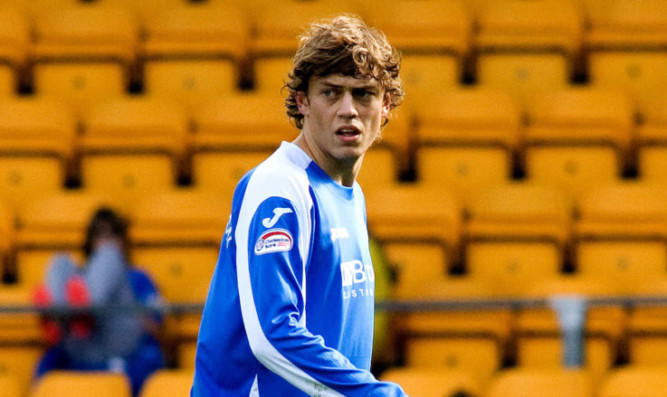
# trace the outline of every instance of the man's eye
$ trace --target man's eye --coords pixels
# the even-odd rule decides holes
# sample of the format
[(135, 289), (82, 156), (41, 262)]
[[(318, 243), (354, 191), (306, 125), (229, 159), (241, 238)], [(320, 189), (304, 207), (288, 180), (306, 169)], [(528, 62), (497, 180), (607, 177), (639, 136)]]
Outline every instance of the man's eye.
[(323, 93), (324, 96), (329, 98), (334, 96), (335, 94), (334, 90), (328, 89), (326, 90), (324, 90)]

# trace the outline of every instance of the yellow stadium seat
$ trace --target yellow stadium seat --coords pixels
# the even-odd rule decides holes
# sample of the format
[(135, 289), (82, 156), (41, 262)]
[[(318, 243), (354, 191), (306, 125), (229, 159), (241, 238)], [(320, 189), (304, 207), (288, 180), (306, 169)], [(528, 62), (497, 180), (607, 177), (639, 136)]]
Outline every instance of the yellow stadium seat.
[(264, 95), (269, 95), (278, 98), (283, 98), (283, 93), (282, 88), (288, 79), (288, 75), (292, 66), (292, 56), (273, 56), (271, 57), (261, 57), (254, 60), (253, 68), (254, 78), (253, 87), (255, 91)]
[[(556, 314), (553, 308), (534, 307), (522, 309), (517, 313), (515, 333), (516, 339), (516, 361), (519, 366), (529, 368), (556, 368), (564, 366), (565, 350), (562, 340), (563, 334)], [(619, 306), (589, 306), (585, 314), (583, 363), (593, 379), (597, 381), (614, 365), (619, 353), (619, 348), (627, 322), (625, 311)], [(563, 275), (553, 280), (536, 283), (525, 291), (524, 297), (530, 299), (552, 299), (557, 297), (572, 296), (584, 299), (609, 298), (617, 295), (618, 291), (617, 286), (599, 281), (595, 277), (575, 275)]]
[(537, 95), (528, 114), (529, 121), (524, 133), (524, 150), (526, 174), (530, 180), (557, 184), (571, 192), (575, 197), (584, 189), (597, 183), (613, 182), (620, 179), (629, 162), (630, 144), (633, 126), (633, 115), (631, 106), (627, 98), (620, 92), (600, 89), (576, 88)]
[[(282, 141), (291, 141), (298, 135), (298, 131), (290, 123), (285, 113), (284, 104), (280, 98), (266, 95), (246, 94), (239, 94), (212, 99), (196, 111), (193, 116), (195, 128), (193, 143), (192, 174), (196, 186), (220, 192), (226, 192), (230, 197), (236, 183), (246, 172), (260, 163), (278, 147)], [(227, 109), (222, 113), (220, 109)]]
[[(43, 341), (43, 337), (39, 322), (39, 318), (35, 313), (23, 312), (5, 312), (0, 315), (0, 345), (10, 350), (4, 350), (0, 349), (0, 360), (4, 363), (6, 368), (13, 368), (10, 363), (12, 354), (6, 353), (13, 351), (9, 348), (19, 347), (28, 348), (40, 347)], [(20, 307), (27, 308), (32, 305), (32, 289), (19, 285), (0, 285), (0, 307), (7, 309), (11, 307), (15, 308)], [(25, 354), (30, 354), (28, 349)], [(19, 366), (24, 365), (17, 362)]]
[(444, 91), (455, 88), (459, 84), (460, 72), (459, 60), (455, 57), (451, 55), (441, 54), (407, 54), (402, 57), (400, 75), (404, 90), (407, 94), (406, 99), (403, 105), (412, 111), (417, 111), (423, 106), (427, 106), (433, 98), (439, 96)]
[(395, 185), (386, 189), (366, 191), (366, 196), (369, 230), (383, 246), (387, 255), (388, 262), (397, 265), (399, 281), (395, 291), (397, 298), (419, 297), (420, 287), (424, 282), (444, 278), (452, 266), (458, 262), (460, 230), (462, 218), (462, 210), (458, 199), (447, 190), (414, 186)]
[[(35, 368), (44, 351), (44, 347), (32, 345), (34, 346), (19, 345), (9, 346), (5, 345), (0, 348), (0, 379), (5, 378), (9, 378), (13, 379), (17, 392), (16, 396), (27, 396), (33, 381), (33, 376)], [(2, 385), (2, 381), (0, 381), (0, 392), (3, 397), (12, 395), (7, 394)]]
[(100, 5), (87, 5), (79, 4), (45, 13), (37, 13), (35, 22), (36, 40), (34, 55), (34, 77), (35, 91), (41, 95), (57, 96), (72, 104), (81, 114), (85, 114), (91, 104), (111, 96), (125, 92), (135, 66), (139, 32), (138, 23), (130, 12), (119, 7)]
[[(144, 269), (151, 275), (167, 302), (175, 304), (203, 304), (206, 298), (211, 278), (216, 265), (220, 246), (231, 207), (231, 203), (222, 196), (214, 193), (191, 190), (169, 190), (144, 197), (135, 209), (130, 237), (134, 245), (133, 260), (138, 268)], [(172, 328), (177, 337), (195, 339), (198, 333), (200, 314), (184, 314), (175, 318), (175, 323)]]
[(30, 48), (30, 26), (28, 18), (25, 12), (19, 6), (3, 4), (0, 8), (0, 60), (3, 64), (0, 68), (0, 97), (13, 95), (17, 92), (18, 84), (21, 79), (26, 73), (26, 64)]
[(58, 252), (67, 252), (80, 259), (85, 236), (85, 231), (89, 221), (95, 211), (102, 206), (112, 205), (108, 198), (86, 192), (74, 191), (63, 191), (42, 196), (28, 207), (21, 219), (21, 227), (17, 234), (17, 251), (16, 255), (17, 279), (21, 286), (31, 289), (39, 283), (43, 281), (45, 269), (53, 255)]
[(117, 373), (105, 372), (52, 371), (46, 374), (40, 379), (30, 393), (30, 397), (131, 397), (131, 392), (129, 380), (125, 375)]
[(64, 186), (68, 167), (73, 159), (76, 122), (69, 108), (54, 100), (35, 98), (15, 98), (0, 100), (0, 117), (3, 121), (0, 126), (0, 196), (6, 200), (12, 210), (21, 213), (30, 202), (41, 195), (56, 192)]
[(510, 0), (485, 2), (478, 9), (477, 16), (479, 31), (476, 37), (475, 46), (479, 54), (476, 60), (476, 76), (479, 83), (486, 86), (508, 90), (521, 99), (525, 106), (530, 107), (534, 94), (567, 86), (573, 73), (573, 64), (580, 50), (583, 25), (582, 15), (571, 1), (545, 0), (532, 1)]
[(10, 209), (5, 200), (0, 200), (0, 275), (11, 274), (12, 270), (10, 260), (13, 256), (14, 245), (16, 230), (16, 214)]
[(175, 185), (183, 163), (188, 130), (188, 119), (184, 109), (171, 101), (151, 96), (128, 96), (100, 103), (93, 108), (85, 123), (85, 129), (81, 139), (81, 178), (83, 186), (90, 191), (106, 195), (120, 208), (131, 210), (131, 206), (143, 195), (162, 190)]
[(190, 370), (160, 370), (151, 375), (146, 381), (138, 397), (170, 397), (185, 396), (189, 394), (193, 379), (194, 373)]
[(250, 53), (253, 58), (278, 55), (286, 56), (292, 56), (298, 45), (298, 37), (313, 21), (346, 12), (356, 13), (358, 8), (354, 1), (347, 0), (341, 1), (326, 0), (313, 2), (306, 2), (295, 0), (285, 1), (280, 7), (273, 7), (261, 6), (253, 12), (253, 27), (255, 33), (250, 42)]
[(541, 282), (558, 277), (564, 269), (567, 249), (569, 245), (571, 221), (573, 206), (571, 201), (563, 191), (554, 186), (520, 182), (515, 182), (491, 187), (470, 199), (468, 207), (469, 218), (466, 226), (465, 268), (471, 278), (497, 283), (502, 286), (502, 293), (508, 296), (523, 294), (526, 287), (536, 282)]
[(150, 93), (170, 96), (181, 101), (191, 108), (195, 108), (209, 97), (234, 92), (239, 84), (240, 77), (239, 72), (247, 51), (250, 29), (250, 25), (243, 10), (233, 4), (216, 2), (190, 3), (182, 3), (154, 11), (153, 15), (147, 15), (145, 24), (146, 36), (143, 47), (145, 90)]
[(536, 396), (553, 397), (594, 397), (594, 385), (588, 373), (582, 370), (558, 368), (540, 369), (526, 368), (506, 369), (499, 373), (482, 395), (484, 397), (532, 397)]
[(416, 164), (419, 183), (431, 186), (444, 185), (461, 192), (464, 197), (476, 191), (486, 189), (489, 185), (500, 184), (509, 180), (512, 174), (514, 153), (519, 139), (519, 131), (521, 123), (521, 114), (517, 104), (508, 94), (496, 91), (483, 89), (460, 89), (443, 92), (431, 97), (429, 103), (414, 110), (417, 125), (416, 138)]
[[(636, 365), (667, 365), (667, 309), (664, 305), (642, 304), (633, 304), (629, 310), (627, 331), (628, 357), (629, 363)], [(656, 297), (663, 297), (667, 292), (667, 277), (647, 279), (643, 285), (637, 288), (641, 296)]]
[(642, 294), (641, 287), (652, 280), (659, 280), (667, 277), (667, 250), (664, 244), (667, 214), (664, 198), (667, 193), (665, 185), (659, 184), (643, 183), (635, 181), (601, 186), (594, 186), (583, 192), (577, 204), (579, 216), (574, 226), (574, 251), (577, 271), (584, 276), (595, 277), (602, 281), (618, 285), (619, 293), (634, 294)]
[(667, 42), (667, 7), (663, 0), (649, 0), (638, 2), (627, 0), (602, 1), (598, 0), (587, 0), (589, 27), (586, 36), (586, 43), (589, 53), (588, 57), (590, 80), (592, 84), (607, 87), (613, 87), (622, 89), (631, 96), (636, 107), (640, 112), (656, 98), (663, 98), (667, 83), (667, 55), (663, 50)]
[(414, 397), (451, 396), (455, 393), (468, 393), (464, 395), (478, 396), (481, 390), (480, 386), (466, 371), (456, 371), (440, 369), (430, 369), (406, 367), (395, 367), (383, 372), (380, 377), (381, 380), (394, 382), (400, 385), (407, 394)]
[(611, 371), (602, 382), (599, 386), (597, 396), (602, 397), (656, 397), (663, 396), (667, 387), (667, 367), (663, 366), (643, 366), (629, 365)]
[(195, 363), (197, 342), (193, 340), (186, 340), (179, 343), (177, 349), (177, 356), (178, 368), (185, 369), (195, 369)]
[(21, 391), (21, 390), (17, 380), (13, 376), (4, 374), (0, 374), (0, 392), (2, 392), (2, 395), (6, 397), (22, 397), (26, 394)]
[(662, 95), (660, 99), (655, 101), (655, 105), (649, 106), (644, 113), (643, 123), (638, 126), (637, 131), (637, 166), (640, 178), (645, 181), (654, 181), (658, 183), (667, 182), (667, 177), (663, 171), (667, 165), (667, 101)]

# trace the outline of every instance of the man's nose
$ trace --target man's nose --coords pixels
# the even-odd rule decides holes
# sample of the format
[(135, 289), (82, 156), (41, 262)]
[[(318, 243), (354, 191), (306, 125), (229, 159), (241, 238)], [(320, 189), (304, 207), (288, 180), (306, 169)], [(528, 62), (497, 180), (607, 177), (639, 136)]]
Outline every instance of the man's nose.
[(358, 113), (354, 99), (353, 95), (347, 91), (342, 97), (339, 104), (338, 114), (343, 117), (357, 117)]

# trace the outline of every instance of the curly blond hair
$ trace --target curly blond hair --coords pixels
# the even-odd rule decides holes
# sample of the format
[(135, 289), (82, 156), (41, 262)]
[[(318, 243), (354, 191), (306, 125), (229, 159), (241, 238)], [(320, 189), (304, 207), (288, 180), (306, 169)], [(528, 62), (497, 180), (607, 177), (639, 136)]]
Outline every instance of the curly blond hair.
[(284, 86), (289, 92), (285, 102), (288, 116), (300, 130), (303, 126), (303, 116), (298, 110), (296, 98), (298, 92), (307, 92), (310, 78), (314, 76), (320, 77), (335, 74), (340, 74), (362, 79), (373, 78), (377, 80), (391, 99), (390, 109), (400, 105), (404, 95), (399, 75), (400, 65), (400, 53), (389, 44), (383, 33), (376, 29), (368, 26), (358, 17), (351, 15), (341, 15), (331, 19), (313, 23), (310, 27), (300, 38), (299, 47), (294, 57), (292, 69), (288, 75), (289, 79)]

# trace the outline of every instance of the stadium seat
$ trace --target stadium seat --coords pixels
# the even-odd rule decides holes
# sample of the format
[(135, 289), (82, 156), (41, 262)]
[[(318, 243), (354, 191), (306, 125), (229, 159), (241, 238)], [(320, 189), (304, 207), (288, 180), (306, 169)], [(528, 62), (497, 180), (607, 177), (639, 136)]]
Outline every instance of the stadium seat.
[(380, 380), (395, 382), (399, 384), (408, 395), (415, 397), (452, 396), (457, 395), (454, 393), (466, 393), (465, 396), (478, 396), (481, 389), (480, 385), (465, 371), (456, 371), (440, 369), (430, 369), (406, 367), (395, 367), (383, 372), (380, 377)]
[[(25, 312), (7, 312), (0, 313), (0, 363), (0, 367), (12, 369), (14, 364), (22, 368), (28, 365), (22, 362), (11, 363), (14, 350), (9, 348), (26, 348), (26, 360), (30, 355), (30, 348), (40, 347), (43, 341), (43, 337), (38, 317), (35, 313)], [(2, 284), (0, 287), (0, 307), (5, 309), (31, 306), (32, 289), (19, 285), (10, 285)], [(23, 376), (20, 380), (29, 380), (30, 376)]]
[(527, 368), (506, 369), (499, 373), (482, 395), (484, 397), (531, 397), (538, 396), (561, 397), (594, 397), (594, 386), (592, 380), (586, 371), (574, 369), (552, 368), (547, 369)]
[(0, 195), (8, 204), (11, 210), (21, 213), (30, 202), (41, 195), (55, 192), (64, 187), (68, 168), (72, 163), (76, 130), (76, 122), (70, 109), (55, 100), (30, 97), (15, 97), (0, 100), (0, 117), (3, 121), (0, 125)]
[(373, 190), (366, 192), (367, 213), (370, 233), (383, 245), (388, 261), (398, 267), (398, 283), (395, 293), (397, 298), (410, 298), (419, 297), (420, 289), (424, 282), (436, 280), (445, 277), (453, 266), (458, 263), (460, 231), (462, 218), (462, 208), (457, 198), (448, 190), (413, 186), (395, 185), (381, 190)]
[(280, 98), (266, 95), (248, 94), (236, 94), (212, 99), (195, 111), (193, 117), (195, 129), (193, 141), (192, 174), (196, 186), (220, 192), (225, 192), (230, 196), (238, 180), (249, 170), (257, 165), (275, 150), (283, 140), (291, 141), (298, 135), (298, 131), (291, 125), (285, 113), (285, 106)]
[(130, 211), (132, 206), (141, 196), (176, 185), (183, 164), (189, 124), (185, 110), (180, 106), (167, 99), (147, 95), (145, 96), (128, 96), (100, 103), (91, 110), (90, 115), (85, 121), (85, 129), (80, 141), (81, 161), (81, 182), (85, 189), (107, 196), (120, 208)]
[(0, 97), (13, 95), (17, 92), (19, 82), (26, 73), (26, 64), (28, 55), (30, 51), (30, 28), (29, 21), (25, 12), (18, 5), (9, 5), (3, 4), (0, 8), (0, 63), (3, 63), (0, 67)]
[(249, 55), (254, 71), (254, 85), (257, 90), (265, 93), (278, 94), (282, 81), (286, 75), (293, 56), (298, 46), (298, 37), (313, 21), (333, 16), (343, 12), (357, 13), (357, 7), (354, 1), (346, 0), (333, 0), (311, 1), (288, 0), (282, 3), (280, 7), (273, 7), (261, 5), (252, 11), (252, 27), (254, 34), (251, 38), (249, 46)]
[(667, 5), (661, 0), (648, 0), (637, 3), (630, 0), (615, 0), (610, 1), (590, 0), (586, 1), (589, 26), (585, 38), (588, 53), (590, 80), (593, 85), (621, 88), (630, 95), (639, 112), (655, 98), (663, 98), (667, 83), (667, 54), (663, 51), (667, 41)]
[(563, 272), (569, 245), (571, 221), (573, 206), (565, 193), (557, 187), (526, 182), (516, 182), (489, 187), (486, 192), (481, 192), (469, 200), (468, 210), (469, 216), (465, 233), (465, 269), (471, 278), (500, 284), (504, 296), (520, 296), (525, 293), (525, 288), (537, 282), (544, 282), (557, 277)]
[(58, 371), (53, 371), (45, 374), (36, 384), (30, 393), (30, 397), (102, 397), (131, 397), (131, 390), (129, 380), (125, 375), (119, 373), (105, 372)]
[(602, 397), (656, 397), (663, 396), (667, 387), (667, 367), (663, 366), (643, 366), (629, 365), (611, 371), (600, 384), (597, 396)]
[(138, 397), (178, 397), (188, 395), (192, 385), (194, 373), (190, 370), (161, 370), (154, 373), (147, 379), (142, 388)]
[(667, 182), (667, 177), (663, 171), (667, 165), (667, 101), (663, 95), (660, 99), (655, 101), (655, 105), (648, 107), (644, 113), (643, 122), (637, 127), (637, 165), (639, 176), (643, 181), (654, 181), (658, 183)]
[[(516, 361), (519, 366), (529, 368), (558, 368), (565, 364), (565, 348), (562, 338), (562, 328), (553, 307), (529, 307), (517, 311), (515, 334), (516, 344)], [(622, 306), (587, 306), (585, 314), (583, 364), (593, 379), (597, 382), (616, 362), (627, 324), (626, 314)], [(558, 297), (578, 297), (583, 299), (610, 298), (618, 295), (618, 288), (589, 276), (566, 274), (552, 280), (536, 283), (525, 289), (524, 299), (554, 299)]]
[(195, 108), (209, 97), (231, 93), (237, 89), (240, 78), (239, 73), (246, 55), (250, 30), (250, 25), (244, 12), (233, 4), (217, 2), (192, 3), (182, 2), (180, 4), (155, 11), (154, 15), (147, 15), (145, 24), (146, 36), (142, 52), (146, 92), (154, 94), (167, 95), (182, 102), (190, 108)]
[[(17, 392), (14, 396), (18, 397), (27, 396), (32, 385), (34, 370), (40, 358), (42, 357), (44, 349), (38, 345), (4, 345), (0, 347), (0, 379), (12, 379), (15, 388)], [(0, 392), (3, 397), (13, 396), (10, 391), (9, 385), (0, 380)]]
[(462, 77), (463, 69), (471, 48), (472, 19), (468, 9), (462, 1), (449, 1), (445, 2), (434, 0), (402, 1), (393, 0), (378, 6), (373, 2), (361, 2), (361, 13), (367, 23), (378, 28), (386, 34), (390, 43), (401, 51), (402, 55), (401, 75), (406, 91), (410, 92), (410, 100), (406, 105), (412, 107), (417, 107), (430, 99), (430, 94), (437, 94), (441, 90), (455, 85)]
[(102, 206), (112, 205), (108, 198), (86, 192), (76, 191), (62, 191), (52, 194), (45, 194), (29, 206), (20, 220), (22, 225), (17, 234), (17, 251), (16, 262), (18, 284), (31, 290), (39, 283), (43, 281), (45, 269), (55, 253), (60, 252), (66, 252), (72, 255), (76, 259), (81, 259), (86, 227), (94, 212)]
[[(135, 208), (130, 235), (133, 246), (133, 259), (137, 267), (146, 270), (155, 281), (166, 301), (171, 304), (203, 304), (206, 298), (211, 278), (216, 265), (220, 246), (232, 204), (222, 196), (215, 193), (186, 189), (184, 190), (168, 190), (145, 196)], [(182, 339), (195, 339), (199, 330), (200, 313), (194, 314), (175, 315), (173, 325), (168, 323), (168, 332), (173, 332), (175, 337)]]
[(486, 189), (490, 185), (501, 184), (510, 180), (513, 169), (513, 160), (518, 141), (521, 122), (521, 114), (517, 104), (510, 95), (498, 91), (482, 89), (459, 89), (441, 92), (429, 98), (429, 103), (415, 109), (416, 128), (416, 170), (419, 183), (430, 186), (444, 185), (461, 192), (463, 198), (477, 191)]
[(664, 198), (667, 193), (665, 185), (634, 181), (601, 186), (594, 186), (584, 192), (578, 201), (577, 206), (579, 217), (574, 225), (574, 243), (576, 270), (584, 276), (595, 277), (601, 281), (617, 285), (621, 294), (642, 294), (641, 287), (652, 280), (659, 280), (667, 277), (667, 251), (664, 244), (667, 214)]
[(178, 343), (177, 350), (177, 358), (178, 368), (183, 369), (194, 369), (195, 367), (196, 350), (197, 342), (194, 340), (185, 340)]
[(546, 90), (558, 89), (567, 85), (573, 73), (574, 63), (580, 51), (583, 25), (582, 15), (572, 1), (544, 0), (531, 1), (513, 0), (484, 2), (478, 9), (477, 18), (479, 29), (474, 44), (478, 54), (476, 61), (476, 79), (482, 85), (507, 90), (520, 98), (525, 106), (530, 107), (533, 95)]
[(627, 98), (621, 92), (592, 88), (573, 88), (539, 95), (534, 98), (534, 103), (528, 113), (528, 124), (524, 132), (524, 150), (526, 175), (530, 180), (547, 183), (554, 183), (566, 189), (575, 197), (584, 189), (595, 184), (619, 180), (630, 163), (630, 143), (632, 138), (633, 124), (632, 108)]
[(10, 260), (13, 257), (14, 243), (16, 231), (16, 214), (10, 209), (5, 200), (0, 200), (0, 275), (6, 275), (8, 271), (11, 271), (10, 266), (11, 265)]
[(0, 390), (5, 397), (22, 397), (26, 394), (20, 390), (19, 383), (15, 377), (11, 375), (7, 374), (0, 374)]
[(34, 54), (34, 81), (36, 93), (41, 95), (58, 96), (73, 105), (80, 114), (85, 114), (91, 104), (125, 92), (132, 75), (135, 65), (139, 33), (138, 23), (131, 13), (121, 8), (96, 4), (80, 4), (46, 13), (36, 13), (35, 29), (36, 39)]
[[(627, 330), (628, 358), (629, 364), (653, 366), (667, 365), (667, 308), (663, 305), (635, 303), (629, 309)], [(667, 292), (667, 277), (647, 279), (643, 286), (637, 287), (640, 296), (653, 297), (663, 297)]]

